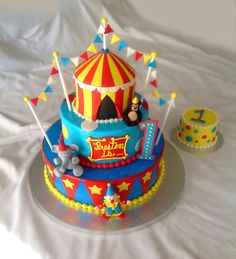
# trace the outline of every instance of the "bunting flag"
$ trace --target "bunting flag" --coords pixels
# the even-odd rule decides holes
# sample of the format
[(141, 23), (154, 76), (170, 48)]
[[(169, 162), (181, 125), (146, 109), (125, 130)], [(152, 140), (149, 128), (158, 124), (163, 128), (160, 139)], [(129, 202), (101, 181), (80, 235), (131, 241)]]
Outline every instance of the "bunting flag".
[(157, 88), (158, 86), (158, 84), (156, 80), (152, 80), (154, 81), (149, 82), (149, 84)]
[(135, 61), (138, 61), (143, 55), (143, 54), (137, 51), (135, 53)]
[(41, 92), (39, 96), (37, 97), (40, 99), (46, 102), (47, 100), (47, 96), (45, 92)]
[(35, 106), (37, 106), (38, 100), (40, 98), (36, 97), (34, 98), (32, 98), (30, 99), (32, 104)]
[(75, 178), (69, 175), (65, 175), (64, 173), (64, 175), (60, 177), (60, 179), (66, 191), (69, 198), (72, 199), (73, 199), (77, 189), (80, 182), (79, 178)]
[(122, 51), (121, 50), (128, 47), (127, 43), (125, 41), (121, 40), (119, 43), (118, 47), (118, 51)]
[(75, 57), (70, 59), (73, 64), (77, 67), (79, 63), (79, 57)]
[(109, 34), (113, 32), (113, 30), (110, 26), (108, 23), (104, 31), (104, 34)]
[(94, 53), (97, 53), (97, 50), (94, 44), (93, 43), (91, 44), (90, 45), (87, 49), (87, 51)]
[(148, 64), (148, 67), (154, 68), (158, 67), (157, 66), (156, 60), (154, 60)]
[(164, 99), (160, 98), (159, 101), (159, 105), (162, 106), (166, 104), (166, 101)]
[(159, 91), (156, 89), (154, 89), (153, 94), (153, 96), (158, 97), (160, 97)]
[(104, 34), (105, 29), (104, 28), (103, 24), (101, 24), (98, 30), (99, 35), (100, 34)]
[(84, 60), (88, 60), (88, 55), (86, 50), (85, 52), (80, 55), (80, 57), (84, 59)]
[(47, 84), (49, 85), (53, 85), (56, 84), (56, 79), (55, 81), (54, 77), (50, 76), (49, 77)]
[(113, 44), (119, 42), (121, 39), (117, 34), (113, 33), (112, 38), (110, 43)]
[(142, 189), (145, 194), (148, 190), (148, 188), (152, 178), (152, 172), (153, 174), (152, 170), (148, 171), (147, 171), (143, 173), (139, 176), (139, 178), (142, 188)]
[(127, 49), (127, 57), (129, 57), (135, 53), (135, 50), (129, 47)]
[(44, 93), (52, 93), (53, 91), (51, 87), (52, 86), (47, 85), (44, 91)]
[(67, 65), (70, 61), (70, 59), (66, 57), (61, 57), (60, 60), (61, 58), (61, 62), (64, 67), (68, 66)]
[(129, 180), (123, 180), (125, 179), (119, 180), (117, 180), (113, 182), (113, 185), (116, 193), (120, 196), (120, 200), (123, 201), (123, 200), (127, 200), (131, 190), (132, 190), (136, 177), (130, 177)]
[(151, 59), (151, 56), (147, 54), (144, 53), (143, 55), (143, 59), (145, 64)]
[(54, 67), (52, 67), (50, 74), (50, 75), (54, 75), (59, 73), (57, 69)]
[(97, 34), (94, 39), (93, 42), (94, 43), (103, 43), (103, 41), (98, 34)]
[(97, 206), (101, 204), (102, 204), (103, 198), (105, 194), (107, 187), (107, 183), (102, 181), (94, 181), (94, 184), (91, 185), (91, 183), (84, 181), (84, 183), (89, 194), (94, 204)]
[(150, 75), (152, 78), (156, 78), (157, 74), (157, 72), (158, 71), (154, 70), (150, 73)]
[(52, 62), (52, 67), (57, 67), (56, 59), (53, 57)]

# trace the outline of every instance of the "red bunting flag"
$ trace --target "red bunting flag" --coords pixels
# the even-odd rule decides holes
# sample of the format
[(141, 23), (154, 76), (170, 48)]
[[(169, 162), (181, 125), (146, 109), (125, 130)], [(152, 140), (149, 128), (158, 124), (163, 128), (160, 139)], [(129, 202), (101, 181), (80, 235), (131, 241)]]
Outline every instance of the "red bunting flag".
[(78, 178), (72, 177), (74, 176), (66, 175), (64, 174), (60, 179), (66, 191), (69, 198), (72, 199), (73, 199), (78, 187), (79, 183), (80, 183), (80, 179)]
[(37, 106), (38, 100), (40, 98), (36, 97), (31, 99), (31, 103), (35, 106)]
[(139, 60), (143, 55), (143, 54), (137, 51), (135, 53), (135, 61)]
[(80, 57), (86, 60), (88, 60), (88, 55), (86, 50), (85, 52), (80, 55)]
[(54, 75), (59, 73), (57, 69), (53, 67), (52, 68), (50, 74), (50, 75)]
[(112, 32), (113, 32), (113, 30), (108, 23), (105, 29), (104, 34), (108, 34)]
[(155, 87), (158, 87), (158, 84), (156, 80), (154, 80), (149, 83), (149, 84)]

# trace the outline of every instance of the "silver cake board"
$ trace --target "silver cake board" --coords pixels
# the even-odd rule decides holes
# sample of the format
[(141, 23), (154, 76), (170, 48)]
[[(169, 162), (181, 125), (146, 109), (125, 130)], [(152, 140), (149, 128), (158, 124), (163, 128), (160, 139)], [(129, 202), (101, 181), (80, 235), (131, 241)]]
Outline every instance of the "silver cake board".
[(78, 231), (83, 231), (93, 233), (111, 234), (114, 233), (123, 233), (137, 230), (144, 227), (148, 226), (158, 220), (169, 212), (174, 206), (179, 199), (183, 189), (185, 180), (185, 172), (183, 162), (175, 148), (168, 142), (166, 143), (164, 155), (166, 170), (164, 179), (159, 190), (155, 193), (153, 197), (141, 205), (137, 207), (125, 210), (126, 217), (123, 219), (118, 219), (106, 220), (100, 215), (91, 214), (70, 208), (60, 202), (48, 189), (44, 180), (44, 165), (41, 153), (38, 153), (33, 162), (29, 171), (29, 185), (34, 199), (44, 213), (48, 214), (53, 220), (58, 221), (58, 224), (63, 224)]
[(171, 137), (171, 141), (179, 148), (184, 151), (195, 154), (205, 154), (217, 151), (219, 149), (223, 146), (224, 141), (222, 133), (219, 131), (218, 130), (217, 137), (217, 141), (215, 145), (209, 148), (204, 149), (200, 149), (188, 147), (188, 146), (180, 142), (177, 136), (177, 128), (175, 128), (172, 130)]

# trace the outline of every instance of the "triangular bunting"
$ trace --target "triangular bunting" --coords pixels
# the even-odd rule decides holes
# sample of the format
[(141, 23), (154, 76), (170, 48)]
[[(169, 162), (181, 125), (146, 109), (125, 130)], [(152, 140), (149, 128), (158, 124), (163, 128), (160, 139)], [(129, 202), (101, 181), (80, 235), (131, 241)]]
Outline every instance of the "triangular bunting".
[(159, 101), (159, 105), (162, 106), (166, 104), (166, 101), (164, 99), (160, 98)]
[(53, 170), (54, 169), (51, 169), (48, 165), (47, 167), (47, 172), (52, 184), (53, 184), (54, 186), (56, 177)]
[(149, 84), (155, 87), (158, 87), (158, 84), (156, 80), (152, 80), (154, 81), (149, 82)]
[(148, 189), (152, 176), (152, 170), (148, 170), (150, 171), (147, 171), (141, 174), (139, 177), (140, 182), (144, 193), (145, 193), (149, 190)]
[(64, 67), (66, 67), (70, 60), (69, 58), (65, 57), (61, 57), (60, 60), (61, 58), (61, 62)]
[(77, 67), (79, 63), (79, 57), (75, 57), (70, 59), (73, 64)]
[(86, 50), (85, 52), (80, 55), (80, 57), (86, 60), (88, 60), (88, 55)]
[(31, 99), (31, 103), (35, 106), (37, 106), (38, 101), (38, 97), (33, 98)]
[(101, 24), (98, 30), (99, 35), (100, 34), (104, 34), (104, 30), (105, 30), (103, 25)]
[(59, 73), (57, 69), (54, 67), (52, 67), (50, 74), (50, 75), (54, 75)]
[(52, 63), (52, 67), (57, 67), (57, 63), (55, 58), (53, 57)]
[(97, 52), (95, 45), (93, 43), (91, 44), (90, 45), (87, 49), (87, 51), (94, 53), (98, 53)]
[(45, 92), (41, 92), (39, 96), (37, 97), (40, 99), (46, 102), (47, 100), (47, 96)]
[(127, 43), (124, 41), (120, 41), (118, 47), (118, 51), (122, 50), (123, 49), (128, 47)]
[(143, 55), (143, 54), (137, 51), (135, 53), (135, 61), (139, 60)]
[(87, 191), (89, 194), (95, 206), (101, 205), (103, 201), (103, 198), (106, 192), (107, 188), (107, 183), (102, 181), (93, 181), (92, 183), (88, 181), (89, 182), (85, 181), (83, 183), (85, 184)]
[(47, 85), (44, 91), (46, 93), (52, 93), (53, 91), (51, 87), (52, 86)]
[(151, 56), (147, 54), (143, 54), (143, 59), (145, 64), (150, 60)]
[(113, 30), (108, 23), (105, 29), (104, 34), (108, 34), (112, 32), (113, 32)]
[(148, 67), (154, 68), (158, 67), (157, 66), (156, 60), (153, 61), (148, 64)]
[(157, 89), (154, 89), (153, 94), (153, 96), (158, 97), (160, 97), (160, 95)]
[(49, 85), (53, 85), (56, 84), (56, 79), (55, 81), (54, 77), (50, 76), (49, 77), (47, 84)]
[(116, 193), (120, 196), (120, 200), (122, 201), (126, 201), (128, 197), (130, 192), (132, 189), (135, 179), (135, 177), (128, 177), (130, 178), (115, 181), (112, 183), (114, 187)]
[(73, 199), (77, 189), (80, 182), (80, 179), (78, 178), (73, 177), (69, 175), (62, 175), (64, 176), (60, 176), (62, 177), (60, 178), (63, 185), (67, 193), (69, 198), (72, 199)]
[(120, 41), (121, 39), (117, 34), (113, 33), (111, 41), (111, 44), (113, 44)]
[(94, 39), (93, 42), (94, 43), (103, 43), (103, 41), (98, 34), (97, 34)]
[(135, 50), (129, 47), (127, 49), (127, 57), (129, 57), (136, 52), (135, 51)]
[(152, 78), (156, 78), (157, 72), (158, 71), (154, 70), (150, 73), (150, 75)]

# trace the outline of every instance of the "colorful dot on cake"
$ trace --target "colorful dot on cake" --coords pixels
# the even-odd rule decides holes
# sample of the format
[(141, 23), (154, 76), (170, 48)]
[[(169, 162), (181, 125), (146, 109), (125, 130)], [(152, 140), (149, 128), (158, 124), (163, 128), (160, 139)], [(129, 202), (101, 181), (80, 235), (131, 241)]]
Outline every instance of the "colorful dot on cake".
[(189, 129), (190, 131), (191, 127), (190, 125), (186, 125), (185, 127), (188, 131)]
[(210, 131), (213, 133), (216, 131), (217, 127), (215, 127)]
[(187, 136), (186, 139), (187, 142), (192, 142), (193, 140), (194, 139), (190, 136)]
[(212, 140), (212, 142), (214, 142), (216, 138), (215, 136)]
[(194, 130), (194, 133), (198, 133), (198, 130)]
[(202, 139), (206, 139), (207, 137), (207, 135), (204, 135), (203, 134)]
[(198, 143), (198, 140), (193, 141), (196, 143)]
[(208, 139), (207, 142), (208, 143), (211, 141)]

